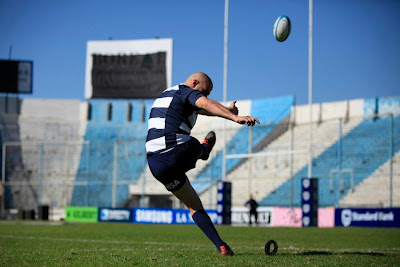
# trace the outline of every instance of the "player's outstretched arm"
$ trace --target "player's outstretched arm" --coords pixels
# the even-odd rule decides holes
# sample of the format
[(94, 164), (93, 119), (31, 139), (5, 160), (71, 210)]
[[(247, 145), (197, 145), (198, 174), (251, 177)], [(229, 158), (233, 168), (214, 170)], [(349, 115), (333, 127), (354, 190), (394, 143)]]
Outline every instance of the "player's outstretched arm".
[[(232, 101), (230, 105), (226, 107), (227, 109), (233, 113), (233, 114), (238, 115), (239, 110), (238, 109), (235, 104), (236, 104), (237, 101)], [(216, 115), (212, 114), (204, 109), (201, 109), (198, 113), (202, 115), (210, 116), (214, 116)]]
[(240, 124), (245, 124), (249, 126), (253, 126), (256, 122), (260, 124), (259, 120), (257, 118), (249, 116), (239, 116), (235, 113), (238, 111), (236, 107), (235, 106), (236, 101), (232, 102), (230, 106), (230, 108), (231, 108), (235, 107), (234, 111), (233, 112), (216, 101), (209, 99), (205, 97), (200, 97), (195, 103), (197, 107), (205, 111), (206, 112), (198, 112), (201, 114), (205, 114), (213, 116), (216, 116), (228, 119)]

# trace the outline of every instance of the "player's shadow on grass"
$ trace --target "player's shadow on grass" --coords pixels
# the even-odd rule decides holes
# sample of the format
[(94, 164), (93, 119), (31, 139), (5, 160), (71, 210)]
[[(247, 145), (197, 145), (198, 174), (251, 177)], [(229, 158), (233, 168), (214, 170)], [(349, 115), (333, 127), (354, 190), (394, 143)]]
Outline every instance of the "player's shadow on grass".
[(307, 251), (303, 252), (295, 253), (295, 255), (302, 256), (308, 256), (325, 255), (331, 255), (336, 254), (331, 252), (325, 251)]
[(340, 254), (360, 255), (378, 256), (387, 256), (383, 253), (377, 252), (344, 252)]
[[(335, 252), (329, 251), (310, 251), (296, 252), (293, 254), (292, 252), (284, 251), (279, 251), (274, 255), (272, 255), (272, 257), (281, 256), (296, 255), (294, 256), (320, 256), (341, 255), (353, 255), (374, 256), (387, 256), (383, 253), (377, 252), (370, 252), (350, 251), (333, 251)], [(243, 253), (239, 252), (235, 252), (235, 256), (240, 256), (257, 255), (261, 254), (258, 252), (247, 252)]]
[(327, 255), (355, 255), (374, 256), (385, 256), (385, 254), (384, 253), (374, 252), (364, 252), (350, 251), (352, 252), (346, 251), (343, 252), (339, 251), (335, 252), (325, 251), (306, 251), (304, 252), (296, 253), (296, 255), (303, 256), (308, 256)]

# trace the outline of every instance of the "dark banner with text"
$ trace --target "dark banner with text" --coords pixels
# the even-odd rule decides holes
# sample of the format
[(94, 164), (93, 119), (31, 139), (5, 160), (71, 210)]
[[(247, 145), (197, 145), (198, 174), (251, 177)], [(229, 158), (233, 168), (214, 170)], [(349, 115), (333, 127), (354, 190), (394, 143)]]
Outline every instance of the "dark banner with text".
[(33, 61), (22, 61), (4, 60), (0, 60), (0, 93), (12, 93), (19, 94), (24, 93), (31, 94), (33, 85)]
[(92, 60), (93, 64), (91, 74), (91, 79), (93, 91), (92, 98), (157, 98), (167, 87), (166, 52), (158, 52), (154, 53), (141, 55), (108, 55), (92, 54)]
[(99, 208), (98, 216), (98, 220), (101, 222), (133, 222), (133, 218), (134, 210), (133, 208), (106, 208), (102, 207), (104, 208)]
[(400, 208), (372, 208), (368, 209), (364, 208), (349, 208), (345, 209), (335, 209), (335, 226), (342, 226), (346, 227), (350, 226), (365, 227), (400, 227)]

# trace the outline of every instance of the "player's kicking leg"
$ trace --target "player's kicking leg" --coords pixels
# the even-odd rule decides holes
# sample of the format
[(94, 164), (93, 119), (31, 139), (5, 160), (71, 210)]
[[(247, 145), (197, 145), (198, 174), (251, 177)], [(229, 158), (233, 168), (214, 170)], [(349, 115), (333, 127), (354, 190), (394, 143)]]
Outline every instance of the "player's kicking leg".
[(210, 131), (206, 136), (204, 139), (204, 140), (201, 145), (202, 147), (202, 152), (199, 157), (199, 159), (206, 160), (209, 158), (211, 151), (214, 146), (216, 142), (216, 135), (214, 131)]

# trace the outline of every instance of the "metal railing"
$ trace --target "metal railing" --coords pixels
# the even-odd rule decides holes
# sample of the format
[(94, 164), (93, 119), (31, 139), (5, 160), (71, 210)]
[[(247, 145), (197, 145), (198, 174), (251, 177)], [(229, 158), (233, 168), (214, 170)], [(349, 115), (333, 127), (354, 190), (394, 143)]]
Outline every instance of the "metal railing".
[[(146, 156), (144, 152), (144, 140), (118, 140), (96, 141), (96, 146), (90, 141), (64, 142), (40, 141), (4, 142), (2, 146), (1, 169), (2, 188), (1, 209), (3, 215), (6, 209), (20, 209), (33, 208), (39, 205), (49, 205), (62, 208), (75, 202), (80, 205), (106, 205), (116, 207), (121, 206), (130, 195), (126, 193), (128, 185), (136, 185), (141, 178), (146, 165)], [(347, 124), (342, 120), (332, 120), (315, 123), (313, 127), (323, 127), (330, 124), (328, 133), (334, 137), (329, 144), (324, 144), (324, 132), (314, 134), (314, 160), (317, 165), (314, 169), (316, 177), (326, 180), (330, 191), (339, 193), (334, 204), (340, 206), (353, 205), (400, 206), (400, 190), (394, 185), (400, 182), (400, 130), (400, 121), (398, 116), (389, 115), (378, 118), (382, 120), (379, 131), (380, 145), (376, 145), (373, 141), (366, 143), (362, 140), (374, 140), (374, 133), (365, 132), (359, 143), (357, 138), (349, 140), (352, 129), (343, 130)], [(300, 142), (306, 142), (302, 136), (295, 136), (296, 130), (307, 125), (290, 124), (287, 131), (283, 132), (281, 136), (288, 135), (285, 144), (274, 139), (264, 148), (255, 153), (252, 152), (253, 141), (252, 130), (248, 131), (248, 139), (244, 141), (249, 145), (248, 153), (226, 155), (225, 160), (244, 159), (232, 171), (226, 174), (227, 179), (233, 181), (233, 187), (238, 180), (247, 180), (247, 185), (238, 196), (232, 196), (240, 202), (247, 197), (248, 193), (253, 193), (260, 199), (279, 191), (280, 185), (289, 181), (289, 189), (287, 193), (287, 206), (296, 205), (296, 189), (293, 180), (307, 166), (307, 145)], [(360, 203), (349, 201), (345, 196), (354, 191), (359, 195), (367, 194), (365, 190), (379, 191), (383, 196)], [(218, 176), (222, 164), (211, 164), (209, 172)], [(282, 183), (269, 187), (277, 176)], [(142, 196), (146, 195), (146, 183), (142, 182)], [(211, 202), (210, 191), (206, 191), (206, 201)], [(364, 117), (358, 120), (362, 122), (373, 118)], [(214, 205), (206, 202), (205, 206), (209, 207)], [(326, 168), (317, 168), (326, 163)], [(188, 178), (196, 181), (196, 176)], [(210, 190), (213, 182), (210, 177)], [(233, 133), (236, 129), (227, 129)], [(235, 172), (241, 174), (234, 177)], [(353, 127), (359, 127), (359, 122)], [(273, 164), (266, 164), (272, 160)], [(345, 180), (344, 175), (350, 177)]]

